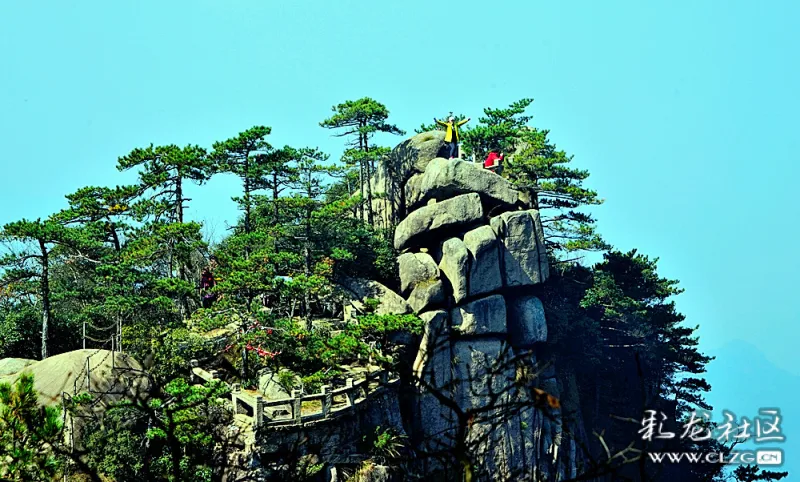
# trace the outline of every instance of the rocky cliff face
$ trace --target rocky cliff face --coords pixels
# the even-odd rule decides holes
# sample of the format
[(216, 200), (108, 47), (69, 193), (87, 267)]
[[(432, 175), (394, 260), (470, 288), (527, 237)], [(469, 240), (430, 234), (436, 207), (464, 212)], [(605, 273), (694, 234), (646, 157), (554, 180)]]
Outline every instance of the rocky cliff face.
[(558, 398), (558, 386), (551, 366), (548, 370), (537, 364), (537, 347), (547, 339), (546, 313), (536, 294), (537, 286), (547, 280), (549, 269), (539, 214), (504, 178), (468, 161), (435, 158), (442, 140), (437, 132), (418, 135), (398, 146), (373, 181), (373, 189), (386, 194), (373, 205), (385, 223), (396, 224), (394, 244), (402, 253), (398, 258), (402, 296), (427, 325), (414, 365), (416, 391), (413, 401), (412, 439), (424, 457), (425, 472), (442, 470), (467, 452), (480, 454), (474, 468), (478, 480), (557, 480), (575, 476), (575, 442), (562, 437), (563, 428), (559, 410), (549, 407), (542, 411), (535, 397), (543, 392)]
[[(360, 310), (363, 298), (380, 298), (379, 313), (417, 313), (426, 325), (415, 354), (410, 376), (382, 395), (379, 403), (365, 402), (356, 413), (315, 422), (259, 431), (255, 443), (261, 466), (289, 447), (297, 447), (300, 454), (316, 454), (327, 466), (327, 480), (339, 480), (336, 467), (359, 455), (358, 442), (380, 426), (407, 435), (416, 457), (411, 472), (431, 480), (459, 480), (462, 467), (469, 466), (475, 481), (559, 481), (577, 476), (576, 442), (567, 433), (581, 433), (580, 427), (566, 427), (559, 409), (560, 388), (553, 366), (541, 363), (543, 343), (547, 340), (547, 316), (537, 294), (550, 273), (540, 217), (527, 198), (502, 177), (471, 162), (438, 158), (443, 142), (442, 132), (429, 132), (413, 137), (397, 146), (372, 178), (374, 220), (385, 228), (394, 228), (394, 245), (397, 250), (400, 281), (398, 292), (371, 280), (341, 280), (353, 310)], [(389, 480), (388, 476), (368, 480)]]

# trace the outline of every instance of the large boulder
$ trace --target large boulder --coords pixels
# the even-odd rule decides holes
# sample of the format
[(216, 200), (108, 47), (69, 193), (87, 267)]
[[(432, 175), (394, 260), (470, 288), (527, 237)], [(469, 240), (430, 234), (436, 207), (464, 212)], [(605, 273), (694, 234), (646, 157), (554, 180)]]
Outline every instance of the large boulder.
[(433, 239), (448, 231), (466, 229), (480, 220), (483, 216), (483, 211), (478, 193), (471, 193), (462, 195), (437, 203), (425, 206), (409, 214), (395, 229), (394, 244), (395, 248), (399, 250), (418, 245), (425, 241)]
[(434, 306), (442, 304), (445, 300), (444, 288), (441, 280), (431, 280), (421, 282), (415, 286), (410, 295), (408, 301), (415, 313), (419, 313), (429, 309)]
[(401, 285), (401, 294), (405, 294), (412, 290), (418, 284), (424, 281), (429, 281), (439, 279), (439, 269), (431, 256), (426, 253), (404, 253), (398, 257), (399, 272)]
[(375, 312), (380, 315), (387, 314), (408, 314), (412, 312), (411, 306), (399, 295), (379, 282), (357, 278), (344, 278), (340, 286), (344, 289), (344, 293), (348, 298), (346, 306), (358, 312), (364, 312), (363, 300), (367, 298), (379, 299), (381, 302)]
[(507, 212), (492, 218), (490, 222), (492, 228), (501, 240), (501, 260), (505, 285), (511, 287), (533, 285), (544, 282), (549, 274), (548, 261), (544, 243), (544, 237), (538, 211), (534, 210)]
[(375, 222), (384, 227), (389, 227), (397, 223), (406, 212), (403, 190), (407, 182), (412, 175), (422, 173), (430, 161), (439, 156), (444, 144), (444, 131), (432, 131), (419, 134), (402, 142), (380, 161), (370, 181), (373, 197), (372, 203)]
[(0, 361), (0, 376), (11, 375), (17, 374), (21, 371), (26, 367), (36, 362), (37, 361), (32, 359), (16, 358), (6, 358), (1, 360)]
[(541, 301), (535, 296), (529, 295), (516, 298), (512, 298), (506, 297), (508, 317), (508, 329), (511, 342), (515, 347), (528, 348), (532, 347), (534, 343), (547, 341), (547, 328), (544, 309)]
[(469, 253), (463, 241), (458, 238), (450, 238), (442, 244), (441, 251), (441, 258), (438, 267), (450, 284), (453, 298), (456, 303), (463, 301), (468, 295), (468, 285)]
[[(278, 373), (269, 368), (265, 368), (257, 372), (259, 392), (263, 395), (265, 399), (271, 401), (291, 398), (290, 390), (300, 382), (299, 378), (290, 374), (287, 370), (283, 369)], [(283, 385), (280, 374), (283, 372), (285, 380), (290, 381), (293, 387), (287, 387)]]
[(483, 335), (492, 334), (505, 335), (507, 331), (506, 324), (506, 306), (505, 301), (502, 295), (493, 295), (481, 299), (470, 302), (452, 309), (451, 314), (452, 325), (457, 332), (463, 335)]
[(469, 296), (472, 297), (493, 292), (502, 287), (498, 244), (498, 240), (494, 231), (488, 226), (482, 226), (465, 233), (463, 242), (470, 254), (469, 289)]
[(91, 406), (97, 412), (110, 403), (142, 396), (146, 394), (149, 388), (149, 379), (138, 362), (126, 354), (100, 349), (85, 349), (58, 354), (28, 365), (18, 373), (0, 376), (0, 381), (14, 382), (20, 373), (31, 373), (34, 377), (34, 386), (38, 394), (39, 403), (45, 405), (56, 405), (62, 403), (62, 394), (67, 393), (70, 397), (82, 392), (100, 393), (99, 399), (101, 403)]
[[(292, 388), (284, 386), (279, 375), (283, 371), (285, 379), (289, 378), (288, 370), (283, 369), (279, 372), (275, 372), (269, 368), (264, 368), (257, 373), (259, 391), (267, 401), (286, 400), (291, 398), (290, 390)], [(271, 419), (289, 417), (292, 409), (291, 405), (287, 403), (282, 405), (268, 407), (266, 415)], [(290, 379), (293, 386), (297, 386), (300, 382), (299, 378), (295, 375)]]
[(424, 203), (431, 199), (441, 200), (465, 193), (476, 192), (490, 205), (501, 205), (507, 207), (511, 207), (519, 202), (519, 192), (514, 189), (509, 181), (489, 170), (483, 169), (481, 165), (459, 159), (450, 159), (438, 158), (429, 162), (422, 176), (413, 183), (407, 183), (405, 193), (407, 206), (411, 209)]
[(389, 171), (403, 181), (407, 180), (413, 173), (423, 173), (426, 169), (430, 161), (438, 157), (444, 146), (445, 131), (436, 130), (418, 134), (402, 142), (394, 148), (384, 161), (383, 165), (387, 166)]

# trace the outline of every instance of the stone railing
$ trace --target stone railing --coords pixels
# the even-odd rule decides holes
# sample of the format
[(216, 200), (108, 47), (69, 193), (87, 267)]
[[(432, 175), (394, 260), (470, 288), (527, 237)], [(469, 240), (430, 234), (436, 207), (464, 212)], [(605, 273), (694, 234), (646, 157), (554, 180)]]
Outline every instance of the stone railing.
[[(384, 370), (367, 374), (363, 379), (355, 380), (351, 378), (346, 379), (344, 387), (334, 388), (329, 385), (323, 385), (319, 393), (311, 394), (304, 394), (299, 390), (293, 390), (289, 398), (269, 400), (256, 391), (242, 389), (238, 383), (231, 386), (231, 399), (235, 414), (244, 414), (251, 418), (253, 427), (272, 426), (288, 426), (329, 419), (345, 413), (374, 396), (388, 386), (396, 385), (399, 381), (396, 374)], [(218, 380), (214, 371), (208, 371), (198, 367), (196, 361), (192, 359), (192, 378), (207, 381)]]

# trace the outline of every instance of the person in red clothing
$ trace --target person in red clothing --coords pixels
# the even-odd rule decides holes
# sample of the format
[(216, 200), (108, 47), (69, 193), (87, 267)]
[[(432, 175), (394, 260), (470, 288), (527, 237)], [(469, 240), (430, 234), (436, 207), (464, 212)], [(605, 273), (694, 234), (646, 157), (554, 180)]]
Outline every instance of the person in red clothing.
[(495, 151), (491, 151), (484, 162), (484, 168), (489, 169), (494, 169), (499, 167), (504, 158), (504, 154), (499, 154)]
[(216, 286), (217, 280), (214, 275), (214, 271), (217, 266), (217, 261), (216, 257), (212, 255), (209, 259), (209, 265), (202, 270), (199, 288), (201, 292), (202, 307), (207, 309), (211, 307), (218, 298), (217, 294), (213, 292), (213, 288)]

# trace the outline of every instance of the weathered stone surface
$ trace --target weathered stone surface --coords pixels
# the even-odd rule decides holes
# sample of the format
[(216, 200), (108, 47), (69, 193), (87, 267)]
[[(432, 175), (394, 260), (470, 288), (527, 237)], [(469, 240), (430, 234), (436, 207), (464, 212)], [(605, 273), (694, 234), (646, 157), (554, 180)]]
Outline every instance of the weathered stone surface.
[(439, 268), (451, 285), (453, 299), (458, 304), (468, 296), (468, 282), (469, 258), (469, 253), (463, 241), (458, 238), (451, 238), (443, 243), (441, 250), (441, 259), (439, 264)]
[[(100, 349), (83, 349), (58, 354), (25, 366), (19, 373), (0, 376), (0, 382), (13, 383), (20, 373), (28, 373), (34, 376), (34, 384), (40, 404), (52, 406), (62, 403), (62, 394), (66, 392), (71, 393), (92, 391), (98, 394), (99, 403), (81, 408), (84, 416), (90, 412), (99, 413), (105, 410), (110, 404), (124, 400), (132, 400), (149, 389), (150, 382), (143, 369), (142, 365), (127, 354)], [(85, 368), (88, 364), (92, 367), (88, 376)]]
[(391, 153), (379, 162), (375, 172), (370, 181), (373, 197), (372, 205), (376, 224), (383, 227), (388, 227), (399, 221), (398, 217), (405, 215), (406, 210), (404, 201), (403, 188), (409, 178), (416, 173), (422, 173), (429, 162), (438, 156), (444, 144), (444, 132), (439, 130), (419, 134), (401, 143), (391, 151)]
[(489, 170), (483, 169), (482, 165), (457, 159), (436, 158), (428, 163), (423, 175), (411, 185), (406, 185), (406, 203), (411, 208), (420, 205), (433, 198), (439, 200), (448, 198), (461, 194), (476, 192), (491, 205), (498, 205), (513, 206), (519, 202), (519, 193), (514, 189), (509, 181)]
[(453, 435), (456, 425), (456, 419), (452, 410), (442, 404), (426, 387), (432, 387), (447, 398), (451, 397), (452, 372), (451, 367), (452, 355), (449, 338), (449, 318), (446, 311), (440, 310), (423, 313), (419, 315), (425, 323), (422, 339), (413, 367), (414, 376), (423, 383), (419, 383), (414, 421), (415, 431), (420, 434), (421, 448), (433, 452), (452, 447)]
[(507, 295), (506, 299), (508, 318), (507, 324), (511, 342), (514, 346), (527, 348), (538, 342), (544, 342), (547, 338), (547, 328), (544, 309), (541, 301), (536, 296), (524, 296), (516, 298), (509, 298)]
[(490, 223), (492, 228), (501, 240), (501, 260), (503, 268), (504, 284), (510, 287), (532, 285), (543, 282), (548, 278), (549, 270), (543, 235), (538, 211), (534, 210), (504, 213), (491, 219)]
[(455, 197), (447, 200), (423, 207), (409, 214), (396, 228), (394, 240), (395, 249), (401, 250), (415, 245), (426, 239), (431, 239), (436, 235), (456, 227), (465, 228), (481, 219), (483, 212), (478, 193), (472, 193)]
[(404, 187), (405, 201), (407, 206), (410, 207), (415, 203), (420, 205), (428, 203), (424, 203), (420, 202), (420, 195), (424, 174), (415, 174), (409, 178)]
[(383, 164), (389, 167), (389, 171), (396, 176), (405, 181), (414, 173), (423, 173), (430, 161), (438, 157), (444, 145), (444, 139), (445, 133), (440, 130), (436, 130), (418, 134), (397, 145), (387, 157)]
[(455, 308), (451, 312), (452, 325), (457, 332), (463, 335), (479, 335), (492, 334), (505, 335), (507, 330), (506, 325), (506, 308), (505, 301), (502, 295), (493, 295), (463, 305)]
[(470, 254), (469, 289), (469, 296), (475, 296), (496, 291), (502, 287), (498, 241), (495, 233), (490, 226), (482, 226), (468, 232), (464, 236), (464, 244)]
[[(288, 390), (279, 383), (279, 374), (270, 369), (266, 368), (258, 372), (258, 384), (259, 392), (263, 395), (266, 400), (271, 401), (288, 399), (292, 396)], [(265, 415), (270, 418), (283, 418), (290, 417), (292, 407), (288, 403), (270, 407), (265, 410)], [(293, 381), (298, 388), (300, 382), (299, 377), (295, 377)]]
[(416, 377), (424, 380), (435, 387), (444, 387), (451, 379), (450, 367), (449, 318), (447, 311), (443, 310), (420, 313), (419, 317), (425, 322), (420, 347), (413, 365), (413, 370)]
[(278, 374), (271, 369), (266, 368), (259, 371), (257, 375), (259, 391), (263, 394), (265, 399), (270, 400), (276, 400), (291, 398), (290, 392), (283, 386), (279, 383), (280, 379)]
[(387, 287), (380, 283), (375, 281), (356, 278), (347, 278), (342, 281), (341, 286), (345, 291), (349, 298), (346, 307), (349, 306), (362, 313), (364, 309), (363, 300), (366, 298), (372, 298), (379, 299), (381, 302), (376, 311), (377, 314), (407, 314), (412, 312), (411, 306), (399, 295)]
[(0, 376), (8, 375), (12, 375), (16, 374), (20, 372), (26, 367), (36, 362), (38, 360), (19, 358), (6, 358), (1, 360), (0, 361)]
[(404, 253), (398, 257), (399, 272), (401, 284), (401, 293), (406, 294), (422, 281), (431, 281), (439, 279), (439, 269), (431, 256), (426, 253)]
[(441, 280), (432, 280), (430, 281), (423, 281), (417, 284), (410, 294), (408, 302), (416, 314), (426, 310), (433, 306), (441, 304), (445, 301), (444, 288)]
[(503, 353), (503, 342), (499, 339), (481, 339), (457, 340), (452, 343), (453, 361), (456, 390), (454, 401), (464, 410), (483, 406), (489, 401), (491, 393), (500, 391), (509, 380), (513, 380), (513, 374), (511, 369), (502, 366), (501, 357)]

